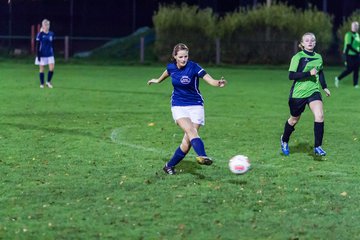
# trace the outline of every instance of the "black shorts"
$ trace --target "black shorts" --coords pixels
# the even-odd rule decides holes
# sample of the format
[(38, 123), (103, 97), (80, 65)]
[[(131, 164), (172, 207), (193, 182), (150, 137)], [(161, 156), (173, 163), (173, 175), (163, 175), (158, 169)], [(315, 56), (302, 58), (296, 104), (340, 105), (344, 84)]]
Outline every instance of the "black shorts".
[(290, 112), (291, 116), (296, 117), (300, 116), (305, 109), (306, 105), (313, 101), (318, 100), (322, 101), (321, 95), (319, 92), (315, 92), (310, 96), (306, 98), (290, 98), (289, 101)]

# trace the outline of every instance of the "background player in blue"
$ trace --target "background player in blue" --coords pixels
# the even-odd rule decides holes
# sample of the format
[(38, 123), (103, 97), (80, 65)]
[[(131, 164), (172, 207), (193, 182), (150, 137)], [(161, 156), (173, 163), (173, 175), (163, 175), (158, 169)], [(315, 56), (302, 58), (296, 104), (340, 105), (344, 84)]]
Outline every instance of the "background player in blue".
[(40, 31), (37, 35), (36, 40), (36, 45), (37, 55), (35, 60), (35, 64), (40, 66), (39, 67), (40, 88), (44, 88), (44, 67), (45, 65), (49, 65), (49, 69), (47, 79), (46, 86), (50, 88), (53, 88), (51, 81), (54, 71), (55, 61), (54, 56), (53, 45), (52, 43), (54, 39), (54, 33), (50, 31), (49, 32), (50, 26), (50, 21), (46, 19), (45, 18), (42, 22), (42, 26)]
[(172, 57), (174, 61), (168, 64), (166, 69), (158, 79), (152, 79), (148, 81), (148, 84), (159, 83), (171, 76), (172, 79), (173, 89), (171, 100), (171, 109), (173, 117), (178, 126), (185, 132), (184, 136), (180, 145), (176, 150), (172, 158), (165, 165), (163, 169), (167, 174), (175, 174), (175, 167), (186, 155), (192, 146), (198, 156), (196, 159), (199, 164), (206, 165), (210, 165), (214, 162), (206, 155), (204, 144), (198, 134), (199, 127), (205, 124), (204, 105), (203, 98), (199, 90), (199, 78), (202, 78), (209, 84), (216, 87), (224, 87), (227, 82), (222, 78), (218, 80), (213, 79), (205, 70), (196, 63), (188, 60), (189, 56), (189, 49), (185, 44), (179, 43), (173, 49)]

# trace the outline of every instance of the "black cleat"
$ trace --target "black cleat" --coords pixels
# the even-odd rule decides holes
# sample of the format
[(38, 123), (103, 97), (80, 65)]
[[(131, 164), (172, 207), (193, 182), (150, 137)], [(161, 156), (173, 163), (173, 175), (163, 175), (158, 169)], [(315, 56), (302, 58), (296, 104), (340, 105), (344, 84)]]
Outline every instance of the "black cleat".
[(206, 156), (200, 156), (196, 157), (197, 162), (201, 165), (211, 165), (213, 162), (213, 160)]
[(171, 175), (175, 175), (176, 173), (175, 168), (173, 167), (167, 167), (166, 164), (163, 168), (164, 172), (167, 174)]

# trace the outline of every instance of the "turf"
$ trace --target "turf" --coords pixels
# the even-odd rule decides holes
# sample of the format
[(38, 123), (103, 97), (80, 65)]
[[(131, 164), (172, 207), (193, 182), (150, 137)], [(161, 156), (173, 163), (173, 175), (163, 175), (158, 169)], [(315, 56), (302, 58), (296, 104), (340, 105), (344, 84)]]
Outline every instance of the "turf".
[[(57, 64), (53, 81), (54, 89), (40, 89), (36, 67), (31, 64), (1, 61), (0, 120), (0, 239), (360, 239), (360, 223), (359, 154), (360, 90), (352, 87), (350, 78), (345, 79), (337, 90), (333, 86), (333, 78), (343, 69), (326, 67), (325, 71), (332, 97), (324, 98), (325, 120), (325, 135), (323, 147), (328, 153), (327, 157), (317, 158), (312, 154), (313, 140), (313, 116), (307, 108), (290, 140), (291, 155), (287, 157), (280, 154), (279, 138), (289, 113), (287, 100), (291, 82), (287, 80), (287, 67), (206, 67), (207, 71), (216, 78), (223, 76), (230, 82), (224, 90), (208, 86), (202, 80), (200, 88), (205, 99), (206, 125), (200, 131), (208, 154), (216, 160), (212, 166), (197, 166), (193, 150), (177, 167), (178, 175), (170, 176), (164, 174), (161, 169), (181, 141), (182, 131), (173, 123), (169, 104), (172, 88), (169, 80), (159, 85), (146, 86), (146, 81), (161, 74), (164, 66), (104, 66), (80, 64)], [(251, 159), (252, 170), (244, 175), (234, 175), (228, 169), (228, 159), (237, 154), (245, 154)]]

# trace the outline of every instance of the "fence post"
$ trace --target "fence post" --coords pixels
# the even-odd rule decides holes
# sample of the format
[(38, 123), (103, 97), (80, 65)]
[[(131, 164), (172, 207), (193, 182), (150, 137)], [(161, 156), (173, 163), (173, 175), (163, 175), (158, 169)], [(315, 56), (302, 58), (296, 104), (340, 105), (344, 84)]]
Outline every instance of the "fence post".
[(293, 42), (294, 46), (293, 44), (294, 49), (294, 53), (295, 55), (298, 51), (298, 44), (297, 40), (294, 40), (294, 44)]
[(216, 47), (216, 64), (219, 65), (221, 60), (220, 57), (221, 59), (220, 55), (222, 54), (220, 54), (221, 52), (220, 39), (218, 38), (215, 39)]
[(140, 63), (144, 63), (144, 47), (145, 49), (144, 42), (144, 37), (141, 37), (140, 40)]
[(35, 52), (35, 25), (31, 25), (31, 45), (30, 50), (31, 48), (31, 54), (34, 54)]
[(64, 41), (64, 57), (65, 61), (68, 61), (69, 55), (69, 36), (65, 36)]

